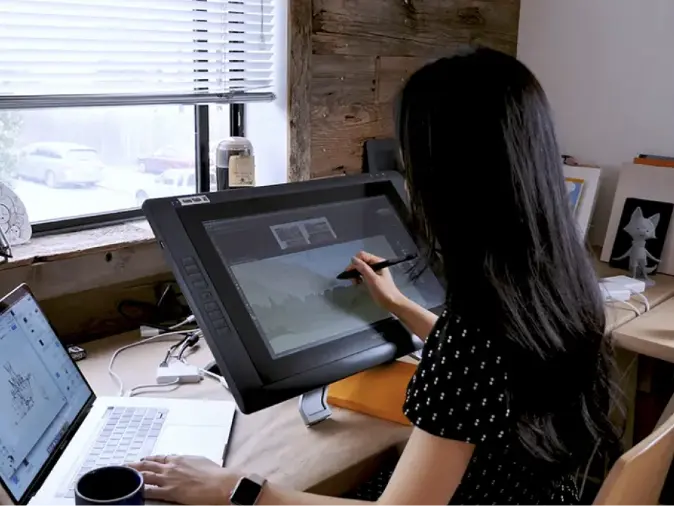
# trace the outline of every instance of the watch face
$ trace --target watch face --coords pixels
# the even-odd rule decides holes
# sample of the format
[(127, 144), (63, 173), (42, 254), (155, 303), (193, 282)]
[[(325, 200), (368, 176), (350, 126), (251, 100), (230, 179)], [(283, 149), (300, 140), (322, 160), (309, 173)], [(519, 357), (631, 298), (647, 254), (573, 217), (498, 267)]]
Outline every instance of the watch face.
[(245, 505), (254, 505), (257, 500), (261, 490), (261, 485), (249, 479), (244, 477), (239, 482), (234, 491), (230, 500), (232, 504), (244, 506)]

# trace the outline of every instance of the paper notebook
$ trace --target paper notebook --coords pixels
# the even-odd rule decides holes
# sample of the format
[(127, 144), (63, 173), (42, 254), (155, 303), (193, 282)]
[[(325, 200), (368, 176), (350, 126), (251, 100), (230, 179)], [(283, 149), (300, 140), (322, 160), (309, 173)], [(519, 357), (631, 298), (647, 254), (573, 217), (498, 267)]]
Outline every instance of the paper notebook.
[(398, 361), (371, 369), (345, 379), (331, 385), (328, 390), (328, 403), (333, 406), (344, 408), (359, 412), (375, 417), (406, 425), (411, 425), (402, 410), (408, 384), (416, 369), (416, 364)]

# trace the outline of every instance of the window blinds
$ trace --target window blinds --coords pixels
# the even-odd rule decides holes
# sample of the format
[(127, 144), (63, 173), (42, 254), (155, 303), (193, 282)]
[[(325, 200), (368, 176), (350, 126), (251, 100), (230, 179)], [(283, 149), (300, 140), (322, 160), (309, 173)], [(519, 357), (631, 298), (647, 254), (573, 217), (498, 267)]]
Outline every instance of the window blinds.
[(274, 38), (274, 0), (0, 0), (0, 109), (66, 106), (228, 102), (272, 99)]

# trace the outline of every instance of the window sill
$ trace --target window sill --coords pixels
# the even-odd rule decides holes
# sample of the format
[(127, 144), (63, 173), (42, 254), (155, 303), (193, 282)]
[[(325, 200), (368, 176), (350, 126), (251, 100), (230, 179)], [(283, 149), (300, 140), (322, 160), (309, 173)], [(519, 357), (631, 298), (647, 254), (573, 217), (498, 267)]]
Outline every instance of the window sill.
[(170, 270), (164, 259), (148, 223), (143, 220), (136, 220), (120, 224), (75, 232), (36, 237), (27, 244), (12, 247), (13, 258), (0, 266), (0, 297), (22, 283), (27, 283), (38, 299), (49, 299), (65, 295), (122, 284), (129, 284), (141, 279), (159, 275), (170, 275)]
[(96, 253), (104, 252), (108, 253), (127, 247), (154, 242), (154, 236), (148, 223), (143, 220), (136, 220), (121, 224), (74, 232), (42, 236), (31, 239), (28, 243), (12, 247), (13, 257), (4, 264), (0, 265), (0, 272), (6, 269), (46, 262), (56, 261)]

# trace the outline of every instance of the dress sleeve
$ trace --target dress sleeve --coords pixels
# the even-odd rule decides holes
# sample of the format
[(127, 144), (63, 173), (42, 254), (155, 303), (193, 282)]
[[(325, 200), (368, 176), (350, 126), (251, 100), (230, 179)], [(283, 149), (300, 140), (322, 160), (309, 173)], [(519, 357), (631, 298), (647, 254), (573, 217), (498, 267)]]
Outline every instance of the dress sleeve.
[(489, 336), (483, 335), (475, 325), (470, 325), (459, 316), (451, 315), (444, 312), (428, 338), (418, 367), (408, 386), (404, 412), (413, 425), (436, 436), (475, 444), (498, 441), (506, 436), (510, 414), (507, 392), (508, 377), (505, 359)]

